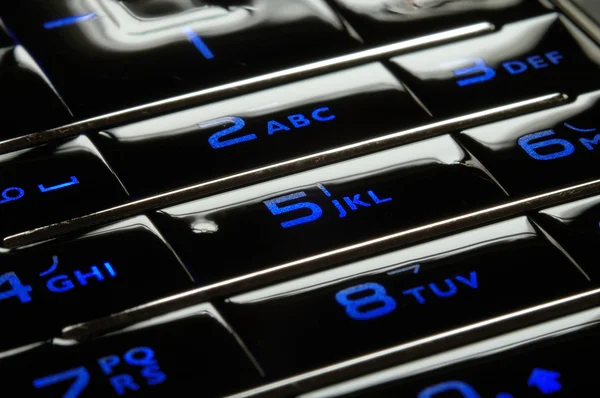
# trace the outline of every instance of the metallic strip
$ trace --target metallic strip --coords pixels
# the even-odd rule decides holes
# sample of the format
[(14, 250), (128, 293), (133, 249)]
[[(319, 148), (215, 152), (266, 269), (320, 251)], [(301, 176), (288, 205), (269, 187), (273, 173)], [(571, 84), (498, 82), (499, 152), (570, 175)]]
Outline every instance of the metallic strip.
[(283, 396), (296, 395), (300, 392), (311, 390), (364, 373), (367, 368), (376, 369), (382, 369), (391, 365), (395, 365), (438, 352), (444, 351), (502, 333), (532, 325), (549, 319), (590, 308), (600, 304), (600, 289), (596, 289), (483, 321), (400, 345), (285, 379), (230, 396), (232, 398)]
[(598, 43), (600, 44), (600, 27), (578, 7), (567, 0), (554, 0), (558, 8), (562, 11), (591, 37)]
[(61, 235), (149, 211), (196, 199), (234, 188), (340, 161), (427, 138), (504, 118), (513, 117), (519, 114), (535, 111), (562, 104), (568, 99), (563, 94), (552, 94), (442, 121), (414, 128), (372, 139), (262, 167), (149, 197), (72, 219), (8, 236), (3, 241), (3, 247), (12, 248), (54, 238)]
[(0, 154), (18, 150), (37, 145), (53, 140), (78, 134), (88, 130), (96, 130), (126, 124), (137, 120), (144, 119), (177, 110), (243, 94), (249, 92), (346, 68), (383, 59), (403, 53), (491, 32), (495, 29), (494, 25), (484, 22), (383, 46), (283, 70), (218, 86), (171, 98), (146, 104), (72, 123), (67, 125), (38, 132), (0, 142)]
[(600, 192), (600, 179), (565, 188), (508, 202), (503, 204), (417, 227), (327, 252), (312, 256), (195, 289), (133, 308), (107, 317), (68, 327), (63, 330), (63, 338), (67, 339), (82, 340), (109, 332), (148, 318), (157, 316), (211, 299), (218, 296), (222, 297), (267, 284), (357, 259), (387, 250), (394, 249), (423, 240), (490, 223)]

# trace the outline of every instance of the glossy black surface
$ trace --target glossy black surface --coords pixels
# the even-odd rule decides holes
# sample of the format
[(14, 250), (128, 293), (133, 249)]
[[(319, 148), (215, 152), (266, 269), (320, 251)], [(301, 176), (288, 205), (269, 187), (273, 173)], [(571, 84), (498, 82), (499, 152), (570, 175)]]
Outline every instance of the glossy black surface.
[(593, 197), (558, 206), (541, 211), (535, 219), (578, 263), (594, 282), (600, 281), (600, 265), (597, 259), (597, 247), (600, 240), (600, 197)]
[[(0, 310), (4, 315), (5, 323), (13, 326), (0, 330), (0, 350), (56, 336), (63, 327), (114, 313), (191, 287), (192, 283), (184, 268), (146, 217), (139, 216), (110, 226), (70, 241), (64, 240), (6, 253), (0, 253), (0, 290), (5, 293), (13, 291), (22, 291), (23, 295), (11, 294), (0, 297)], [(18, 289), (19, 283), (30, 288)]]
[[(3, 393), (12, 396), (72, 397), (165, 396), (190, 396), (192, 391), (200, 391), (203, 397), (217, 397), (246, 387), (260, 379), (259, 373), (232, 334), (212, 313), (200, 309), (183, 314), (170, 322), (163, 319), (149, 322), (149, 326), (141, 325), (125, 331), (85, 343), (73, 345), (48, 344), (32, 348), (19, 355), (0, 360), (0, 369), (3, 374)], [(73, 395), (65, 395), (70, 388)], [(47, 376), (59, 375), (52, 380)], [(73, 389), (79, 393), (74, 395)]]
[(491, 22), (498, 26), (504, 23), (547, 12), (547, 8), (535, 0), (456, 0), (452, 1), (438, 0), (333, 0), (342, 13), (367, 43), (389, 42), (485, 21)]
[(14, 44), (8, 33), (5, 28), (4, 29), (1, 19), (0, 22), (0, 47), (8, 47), (14, 45)]
[[(238, 0), (225, 3), (174, 0), (132, 1), (103, 0), (83, 2), (76, 0), (28, 0), (1, 4), (0, 14), (6, 24), (40, 64), (77, 116), (97, 114), (190, 92), (201, 88), (340, 54), (358, 47), (358, 41), (350, 37), (341, 21), (323, 0)], [(44, 25), (63, 18), (90, 15), (76, 23), (62, 26)]]
[[(0, 94), (2, 98), (0, 108), (0, 140), (6, 139), (60, 125), (67, 123), (71, 118), (69, 111), (62, 102), (50, 83), (25, 49), (21, 46), (0, 48)], [(0, 36), (0, 47), (4, 44)]]
[(600, 176), (597, 165), (600, 158), (600, 152), (597, 148), (600, 138), (600, 123), (598, 116), (600, 92), (581, 97), (573, 104), (464, 131), (457, 137), (492, 174), (510, 194), (518, 195), (538, 192), (555, 188)]
[[(588, 282), (576, 267), (554, 247), (538, 235), (524, 217), (488, 227), (366, 260), (346, 266), (231, 298), (222, 305), (222, 313), (254, 353), (267, 372), (279, 376), (329, 364), (498, 315), (587, 287)], [(375, 289), (382, 289), (378, 295)]]
[(480, 398), (494, 397), (498, 398), (587, 397), (595, 396), (597, 388), (597, 372), (594, 366), (590, 366), (588, 359), (600, 355), (600, 328), (597, 324), (578, 330), (571, 330), (568, 334), (558, 333), (547, 337), (541, 342), (534, 342), (516, 347), (506, 347), (499, 353), (489, 353), (479, 358), (432, 372), (401, 382), (392, 382), (364, 391), (343, 395), (350, 397), (372, 397), (393, 396), (427, 398)]
[(0, 156), (0, 238), (13, 233), (78, 216), (122, 202), (126, 199), (127, 195), (120, 183), (101, 158), (92, 144), (86, 137), (81, 136), (65, 142), (57, 142), (40, 147), (7, 154)]
[(470, 210), (503, 199), (503, 192), (469, 158), (448, 135), (436, 138), (279, 179), (162, 210), (153, 218), (161, 231), (192, 272), (198, 283), (203, 284), (259, 270), (264, 268), (401, 230), (405, 228)]
[(598, 49), (568, 22), (554, 13), (506, 25), (495, 33), (401, 56), (392, 59), (392, 64), (396, 65), (400, 78), (423, 102), (436, 117), (460, 114), (493, 106), (552, 93), (565, 93), (573, 97), (580, 93), (600, 87), (600, 70), (598, 66)]
[(429, 117), (389, 72), (380, 63), (360, 67), (268, 90), (110, 130), (91, 137), (132, 195), (141, 196), (157, 193), (263, 166), (390, 132), (424, 122)]

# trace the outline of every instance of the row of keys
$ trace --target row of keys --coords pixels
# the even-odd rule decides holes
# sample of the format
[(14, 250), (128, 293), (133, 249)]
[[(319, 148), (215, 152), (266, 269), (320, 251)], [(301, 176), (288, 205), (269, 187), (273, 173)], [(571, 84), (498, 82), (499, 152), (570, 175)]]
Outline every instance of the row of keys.
[[(599, 176), (594, 166), (598, 141), (596, 122), (598, 93), (584, 94), (572, 104), (467, 130), (455, 136), (458, 143), (448, 136), (439, 137), (224, 194), (164, 210), (155, 218), (192, 267), (203, 262), (195, 253), (188, 254), (191, 242), (229, 254), (221, 260), (231, 264), (237, 252), (224, 250), (233, 234), (247, 253), (265, 254), (254, 242), (272, 241), (270, 259), (256, 262), (254, 270), (293, 259), (286, 256), (295, 241), (303, 241), (302, 255), (319, 252), (403, 228), (407, 228), (496, 203), (511, 195), (523, 195), (556, 188)], [(95, 147), (108, 154), (109, 162), (136, 196), (158, 192), (160, 187), (171, 188), (241, 170), (227, 157), (208, 156), (213, 150), (216, 155), (228, 151), (247, 168), (261, 164), (268, 156), (255, 157), (257, 152), (278, 158), (316, 149), (323, 142), (315, 138), (305, 141), (306, 135), (317, 134), (325, 141), (341, 142), (338, 128), (360, 136), (368, 136), (370, 115), (384, 116), (376, 109), (386, 109), (383, 103), (367, 108), (373, 113), (351, 114), (339, 101), (321, 102), (330, 106), (309, 105), (280, 113), (288, 117), (246, 117), (254, 128), (253, 138), (215, 149), (207, 145), (203, 152), (193, 145), (195, 109), (175, 115), (184, 116), (177, 125), (172, 116), (137, 124), (94, 136), (96, 147), (84, 136), (63, 142), (0, 156), (0, 191), (1, 237), (109, 207), (127, 201), (128, 195)], [(386, 82), (390, 96), (411, 105), (404, 89), (388, 75), (386, 79), (366, 79), (367, 72), (384, 71), (380, 65), (372, 64), (329, 76), (335, 78), (359, 77), (356, 90), (379, 86), (377, 81)], [(162, 163), (154, 161), (167, 144), (180, 148), (168, 161), (174, 173), (162, 173)], [(214, 276), (202, 271), (208, 281), (251, 271), (223, 267), (225, 274)], [(181, 132), (161, 139), (159, 131), (169, 124)], [(243, 219), (249, 230), (254, 223), (262, 224), (260, 233), (250, 233), (236, 224)], [(198, 108), (219, 115), (222, 104)], [(315, 234), (310, 245), (300, 235), (313, 228)], [(416, 107), (411, 110), (414, 120), (428, 117)], [(225, 102), (233, 106), (243, 106), (251, 97)], [(400, 218), (387, 218), (383, 224), (378, 221), (379, 214), (399, 214)], [(281, 98), (290, 87), (273, 90), (273, 99)], [(222, 144), (235, 140), (220, 136), (211, 141)], [(142, 156), (149, 144), (153, 150), (151, 158)], [(283, 126), (291, 131), (268, 133)], [(321, 84), (318, 78), (302, 84)], [(450, 191), (456, 193), (449, 198), (443, 196)], [(206, 160), (204, 168), (194, 166)], [(372, 122), (382, 127), (387, 122)], [(405, 207), (414, 210), (406, 215)], [(349, 96), (352, 102), (361, 98)]]
[[(427, 123), (431, 118), (427, 110), (415, 100), (405, 86), (380, 64), (369, 64), (331, 74), (89, 135), (134, 199), (229, 175)], [(553, 13), (508, 25), (498, 33), (395, 58), (392, 63), (411, 73), (405, 79), (436, 115), (451, 112), (450, 101), (460, 105), (465, 109), (490, 106), (514, 99), (514, 84), (524, 88), (524, 98), (548, 93), (550, 89), (560, 91), (562, 82), (573, 90), (573, 96), (597, 86), (595, 62), (586, 58), (566, 32), (568, 26)], [(595, 156), (596, 137), (593, 117), (595, 96), (582, 95), (574, 104), (544, 113), (538, 113), (466, 131), (456, 137), (511, 195), (521, 195), (555, 187), (596, 176), (595, 168), (586, 166)], [(89, 201), (72, 193), (69, 205), (29, 222), (31, 215), (15, 210), (10, 232), (0, 225), (0, 234), (13, 233), (88, 213), (120, 202), (118, 190), (98, 187), (102, 192)], [(0, 212), (19, 204), (31, 209), (42, 202), (17, 201), (24, 184), (37, 185), (44, 182), (20, 169), (0, 178)], [(474, 57), (480, 48), (499, 53), (506, 46), (524, 51), (504, 63), (490, 58), (475, 62), (478, 67), (463, 67), (449, 61), (459, 56)], [(420, 63), (419, 59), (437, 59), (449, 69), (431, 80), (427, 65)], [(430, 90), (442, 84), (449, 96), (439, 97)], [(517, 46), (523, 36), (535, 37), (531, 46)], [(69, 176), (55, 175), (50, 180), (77, 177), (73, 170)], [(481, 100), (483, 92), (493, 93), (488, 103)], [(515, 177), (511, 171), (517, 163), (522, 171)], [(169, 164), (170, 172), (164, 173), (163, 161)], [(585, 48), (585, 54), (594, 55), (592, 48)], [(112, 173), (105, 172), (107, 180), (113, 179)], [(288, 196), (304, 191), (299, 187)], [(48, 150), (39, 148), (29, 153)], [(87, 168), (73, 164), (78, 170)]]
[[(426, 123), (430, 118), (428, 112), (396, 78), (380, 64), (368, 64), (363, 66), (197, 108), (94, 134), (89, 136), (114, 168), (131, 194), (137, 198), (263, 166)], [(595, 53), (587, 47), (584, 53), (567, 32), (570, 27), (555, 14), (547, 14), (539, 17), (505, 25), (498, 33), (395, 58), (392, 63), (404, 79), (435, 116), (460, 113), (475, 108), (483, 108), (514, 100), (513, 84), (525, 88), (523, 98), (561, 90), (564, 82), (573, 95), (597, 87), (596, 64), (585, 56)], [(504, 63), (476, 51), (483, 47), (492, 55), (507, 46), (523, 51)], [(540, 143), (523, 140), (525, 149), (534, 154)], [(44, 224), (17, 223), (13, 232)], [(530, 46), (516, 46), (523, 36), (535, 38)], [(421, 59), (437, 59), (434, 70), (422, 63)], [(162, 164), (156, 158), (169, 162), (172, 173), (164, 173)], [(2, 192), (13, 187), (13, 181), (0, 181)], [(74, 211), (79, 205), (72, 205), (66, 218), (86, 213)], [(447, 96), (440, 97), (436, 94), (439, 84), (444, 85)], [(483, 92), (491, 94), (489, 103), (482, 101)], [(9, 52), (27, 54), (19, 46)], [(585, 145), (589, 148), (596, 142), (592, 136)], [(462, 109), (453, 109), (452, 103), (461, 104)], [(497, 172), (500, 176), (506, 168), (501, 165)], [(578, 41), (583, 47), (586, 41), (579, 36)], [(60, 211), (52, 222), (61, 220)], [(480, 160), (485, 164), (488, 160), (483, 154)], [(111, 201), (105, 201), (103, 207), (111, 206)], [(48, 107), (47, 111), (55, 114), (53, 107)], [(482, 151), (469, 148), (477, 155)], [(401, 117), (388, 117), (401, 112)]]
[[(566, 91), (574, 98), (580, 93), (600, 88), (596, 64), (586, 58), (566, 31), (567, 27), (554, 13), (532, 19), (507, 25), (501, 31), (486, 36), (394, 58), (392, 63), (427, 109), (419, 105), (396, 78), (380, 64), (371, 64), (156, 118), (89, 135), (134, 197), (138, 198), (245, 171), (427, 123), (430, 109), (434, 117), (450, 116), (547, 94)], [(516, 52), (503, 61), (495, 57), (508, 47)], [(521, 44), (523, 36), (531, 38), (531, 45), (525, 46)], [(170, 172), (164, 174), (163, 163), (168, 161)], [(513, 88), (516, 84), (521, 88), (517, 94)], [(439, 96), (440, 86), (447, 95)], [(436, 61), (425, 64), (424, 59)]]
[[(496, 33), (394, 58), (391, 62), (407, 85), (426, 106), (427, 110), (418, 105), (395, 78), (379, 64), (371, 64), (169, 115), (102, 132), (91, 137), (134, 196), (145, 196), (267, 165), (426, 123), (428, 110), (436, 117), (448, 117), (553, 93), (566, 91), (573, 96), (600, 88), (597, 64), (587, 59), (578, 44), (567, 34), (567, 25), (553, 13), (539, 17), (507, 25)], [(163, 173), (163, 160), (168, 162), (171, 172)], [(530, 44), (524, 44), (522, 37), (527, 37)]]
[[(562, 249), (576, 243), (589, 246), (599, 239), (590, 226), (598, 226), (600, 196), (545, 210), (532, 221), (521, 217), (380, 255), (301, 278), (213, 302), (219, 311), (191, 308), (80, 344), (62, 340), (26, 346), (6, 353), (0, 363), (6, 379), (5, 391), (31, 391), (40, 394), (64, 394), (66, 390), (105, 396), (117, 396), (139, 391), (152, 396), (189, 387), (200, 372), (209, 374), (203, 385), (209, 396), (216, 396), (340, 361), (589, 289), (600, 277), (596, 264), (574, 262)], [(50, 337), (69, 322), (90, 319), (185, 288), (190, 279), (152, 225), (143, 217), (89, 234), (73, 242), (49, 243), (0, 256), (2, 266), (0, 308), (4, 308), (12, 326), (2, 333), (3, 341), (17, 341), (22, 345)], [(242, 372), (233, 383), (223, 383), (223, 376)], [(579, 236), (568, 233), (576, 223)], [(22, 372), (23, 363), (36, 364)], [(558, 239), (558, 244), (546, 238), (547, 234)], [(123, 241), (134, 249), (123, 250)], [(52, 264), (42, 262), (51, 256)]]
[[(258, 270), (265, 267), (292, 260), (289, 248), (296, 247), (301, 256), (313, 254), (494, 204), (506, 199), (506, 194), (519, 196), (557, 188), (599, 176), (594, 166), (599, 138), (595, 119), (599, 93), (583, 94), (572, 104), (463, 131), (453, 138), (443, 136), (257, 185), (163, 210), (154, 218), (192, 268), (202, 267), (203, 260), (191, 247), (207, 247), (207, 253), (226, 252), (218, 261), (236, 265), (239, 252), (227, 250), (234, 235), (238, 246), (255, 261), (250, 268), (217, 267), (217, 275), (203, 269), (202, 278), (206, 283)], [(245, 135), (255, 138), (214, 149), (207, 146), (202, 157), (194, 156), (193, 133), (184, 133), (196, 116), (196, 110), (187, 111), (173, 130), (184, 131), (162, 139), (156, 131), (141, 139), (136, 133), (150, 129), (156, 120), (126, 127), (93, 137), (128, 185), (138, 197), (158, 191), (159, 187), (172, 188), (238, 170), (227, 158), (209, 157), (210, 151), (233, 151), (246, 168), (261, 164), (267, 156), (256, 157), (255, 153), (275, 154), (279, 148), (286, 157), (301, 148), (306, 151), (315, 150), (321, 141), (316, 139), (304, 141), (306, 135), (317, 134), (321, 137), (340, 128), (360, 136), (369, 134), (369, 117), (354, 115), (338, 102), (325, 102), (330, 107), (310, 103), (286, 117), (249, 119), (256, 133)], [(0, 203), (0, 235), (5, 236), (109, 207), (129, 200), (127, 193), (88, 138), (82, 136), (68, 141), (0, 156)], [(370, 80), (365, 77), (369, 71), (384, 71), (380, 65), (372, 64), (329, 76), (335, 78), (360, 77), (356, 90), (377, 86), (376, 79)], [(179, 156), (170, 158), (174, 173), (161, 173), (162, 163), (154, 161), (170, 139)], [(407, 92), (387, 74), (388, 93), (411, 105)], [(148, 145), (153, 146), (155, 157), (135, 157)], [(173, 116), (166, 116), (156, 123), (157, 131), (173, 121)], [(428, 117), (416, 106), (412, 112), (415, 120)], [(200, 108), (219, 114), (222, 104)], [(273, 98), (280, 98), (290, 87), (283, 87), (281, 92), (273, 88)], [(228, 143), (231, 139), (219, 135), (212, 143)], [(241, 107), (248, 98), (226, 102)], [(344, 139), (333, 133), (330, 140), (338, 144)], [(124, 143), (138, 148), (127, 151), (119, 148)], [(263, 250), (264, 242), (271, 242), (268, 257)], [(268, 133), (282, 126), (291, 130)], [(321, 84), (318, 78), (302, 84)], [(193, 164), (209, 160), (203, 168)], [(376, 105), (368, 115), (378, 114)], [(110, 146), (117, 136), (121, 143)], [(263, 225), (258, 233), (252, 225)], [(302, 236), (312, 230), (310, 240)], [(259, 125), (266, 131), (259, 135)], [(289, 139), (290, 146), (280, 143)], [(448, 199), (446, 192), (455, 192)]]
[[(327, 58), (361, 48), (363, 39), (368, 43), (409, 38), (461, 25), (489, 20), (498, 24), (547, 12), (546, 8), (536, 1), (460, 0), (448, 5), (435, 1), (416, 12), (416, 6), (403, 2), (394, 5), (378, 0), (365, 7), (363, 2), (343, 0), (338, 1), (344, 15), (357, 26), (353, 28), (323, 0), (241, 0), (218, 4), (173, 0), (159, 0), (150, 2), (102, 0), (83, 4), (75, 0), (54, 1), (51, 6), (45, 0), (30, 0), (1, 5), (0, 14), (15, 38), (29, 50), (78, 116), (96, 115), (196, 90), (200, 88)], [(372, 21), (383, 20), (382, 29), (372, 30)]]
[[(600, 353), (600, 328), (597, 311), (592, 310), (559, 319), (569, 325), (573, 322), (573, 327), (568, 328), (556, 322), (551, 322), (469, 346), (463, 349), (429, 358), (421, 363), (412, 363), (369, 375), (344, 383), (301, 395), (302, 398), (321, 398), (339, 396), (341, 390), (345, 396), (360, 397), (394, 396), (424, 398), (485, 398), (489, 397), (502, 398), (582, 397), (593, 396), (597, 388), (597, 371), (588, 361)], [(415, 375), (415, 367), (424, 373)], [(446, 365), (439, 369), (440, 362)]]

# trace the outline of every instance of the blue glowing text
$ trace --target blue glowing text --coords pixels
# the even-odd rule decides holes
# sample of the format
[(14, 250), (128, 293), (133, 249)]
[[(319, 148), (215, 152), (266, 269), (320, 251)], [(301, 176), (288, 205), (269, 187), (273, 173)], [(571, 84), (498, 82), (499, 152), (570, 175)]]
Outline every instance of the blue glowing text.
[[(9, 187), (2, 190), (0, 194), (0, 205), (16, 201), (24, 197), (26, 192), (24, 188), (18, 187)], [(55, 185), (46, 187), (44, 184), (37, 184), (37, 187), (40, 193), (50, 192), (80, 184), (76, 176), (70, 176), (68, 182), (62, 183)]]
[[(337, 302), (344, 307), (347, 315), (351, 318), (357, 320), (367, 320), (377, 318), (388, 314), (392, 312), (396, 309), (397, 305), (396, 299), (388, 295), (385, 288), (381, 285), (376, 283), (365, 283), (341, 290), (337, 292), (335, 297)], [(463, 290), (468, 288), (475, 290), (479, 288), (479, 284), (476, 271), (471, 271), (467, 277), (458, 275), (453, 278), (444, 279), (443, 283), (431, 283), (404, 290), (401, 297), (409, 299), (409, 303), (427, 304), (428, 300), (424, 293), (430, 291), (438, 298), (448, 298), (454, 296)], [(410, 300), (411, 296), (415, 301)]]
[[(64, 274), (53, 275), (59, 266), (57, 257), (53, 255), (53, 262), (50, 268), (40, 273), (40, 278), (48, 291), (52, 293), (62, 293), (70, 291), (78, 287), (83, 287), (88, 286), (91, 282), (98, 283), (117, 277), (117, 273), (111, 262), (105, 262), (100, 266), (93, 265), (87, 270), (73, 270), (72, 275)], [(8, 272), (0, 276), (0, 290), (5, 284), (9, 286), (9, 289), (0, 291), (0, 301), (12, 298), (16, 298), (22, 303), (30, 303), (32, 299), (29, 293), (33, 290), (32, 286), (23, 284), (15, 272)], [(47, 276), (48, 280), (44, 280)]]
[[(224, 117), (197, 124), (201, 129), (219, 126), (229, 126), (211, 135), (208, 140), (211, 147), (217, 149), (257, 139), (259, 137), (254, 133), (250, 133), (236, 137), (224, 138), (244, 129), (246, 125), (244, 119), (237, 117)], [(305, 128), (311, 126), (315, 123), (325, 123), (333, 120), (337, 117), (332, 113), (328, 107), (320, 107), (311, 112), (310, 117), (300, 113), (288, 115), (285, 119), (267, 121), (264, 129), (267, 136), (273, 135), (279, 132)]]
[[(277, 215), (301, 209), (309, 209), (312, 213), (306, 216), (283, 222), (280, 223), (283, 228), (287, 228), (303, 224), (317, 220), (323, 215), (323, 208), (314, 202), (301, 202), (281, 207), (278, 204), (306, 197), (306, 192), (299, 192), (269, 200), (263, 202), (273, 215)], [(339, 218), (345, 218), (348, 214), (346, 208), (350, 211), (354, 212), (364, 208), (369, 208), (373, 205), (380, 205), (392, 201), (392, 198), (378, 197), (373, 190), (368, 190), (366, 196), (360, 193), (343, 197), (341, 202), (335, 198), (331, 202), (339, 214)], [(332, 196), (330, 192), (321, 183), (316, 186), (328, 197)]]
[[(484, 59), (480, 58), (472, 58), (468, 59), (462, 59), (443, 64), (442, 67), (449, 67), (461, 65), (470, 65), (451, 70), (457, 78), (456, 82), (458, 86), (463, 87), (481, 83), (492, 80), (497, 76), (498, 70), (488, 65)], [(530, 70), (537, 70), (552, 67), (560, 64), (564, 57), (559, 51), (553, 51), (542, 54), (530, 55), (523, 60), (510, 60), (506, 61), (501, 64), (502, 70), (506, 72), (510, 75), (519, 75)]]
[[(149, 347), (136, 347), (129, 350), (122, 355), (111, 355), (99, 358), (96, 362), (103, 374), (108, 380), (113, 389), (119, 396), (153, 386), (161, 384), (167, 379), (167, 375), (161, 370), (153, 349)], [(84, 367), (77, 367), (65, 371), (36, 379), (33, 382), (34, 387), (40, 389), (71, 379), (74, 379), (63, 397), (77, 397), (85, 390), (91, 378), (88, 369)], [(120, 366), (118, 370), (140, 368), (139, 371), (126, 373), (115, 372), (116, 366)]]

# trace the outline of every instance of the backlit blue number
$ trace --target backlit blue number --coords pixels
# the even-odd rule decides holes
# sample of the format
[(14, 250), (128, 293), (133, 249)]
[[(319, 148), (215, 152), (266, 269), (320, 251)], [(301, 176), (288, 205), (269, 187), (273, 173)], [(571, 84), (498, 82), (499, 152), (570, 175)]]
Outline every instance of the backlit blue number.
[[(367, 320), (383, 316), (393, 311), (396, 307), (396, 301), (391, 297), (387, 295), (384, 287), (376, 283), (366, 283), (358, 285), (339, 291), (335, 297), (337, 302), (344, 307), (346, 312), (352, 319), (361, 320)], [(362, 292), (371, 292), (369, 295), (354, 299), (349, 296), (353, 295), (357, 295)], [(380, 304), (372, 309), (374, 303)], [(365, 309), (368, 305), (370, 309)]]
[(56, 374), (39, 378), (33, 381), (34, 388), (42, 388), (65, 381), (69, 379), (75, 379), (67, 391), (63, 396), (63, 398), (77, 398), (87, 386), (90, 380), (90, 376), (86, 368), (82, 367), (79, 367)]
[[(550, 160), (568, 156), (572, 154), (575, 150), (574, 146), (569, 142), (563, 139), (550, 139), (543, 141), (530, 144), (531, 141), (540, 138), (556, 134), (552, 129), (539, 132), (526, 135), (518, 139), (518, 143), (524, 151), (525, 150), (530, 157), (537, 160)], [(536, 151), (536, 149), (550, 146), (555, 145), (560, 147), (563, 149), (547, 154), (541, 154)]]
[(7, 291), (0, 292), (0, 301), (6, 299), (13, 297), (17, 297), (22, 303), (26, 303), (32, 301), (29, 292), (33, 289), (28, 285), (23, 285), (17, 276), (14, 272), (10, 272), (4, 274), (0, 276), (0, 286), (6, 282), (10, 285), (11, 289)]
[(231, 134), (240, 130), (246, 125), (243, 119), (238, 117), (222, 117), (224, 118), (215, 119), (197, 124), (201, 128), (208, 128), (226, 124), (233, 123), (233, 126), (219, 131), (210, 136), (208, 140), (209, 144), (215, 149), (221, 148), (244, 142), (256, 139), (258, 137), (254, 134), (249, 134), (236, 138), (220, 141), (221, 138)]
[(480, 58), (474, 58), (472, 59), (465, 59), (454, 61), (449, 64), (445, 64), (445, 66), (462, 64), (466, 62), (470, 62), (475, 64), (471, 66), (453, 70), (454, 75), (458, 77), (477, 74), (479, 75), (463, 79), (457, 80), (457, 84), (461, 87), (474, 84), (479, 83), (493, 79), (496, 75), (496, 71), (492, 67), (488, 66), (484, 60)]
[[(24, 196), (24, 190), (20, 188), (16, 187), (11, 187), (4, 190), (1, 195), (2, 196), (2, 200), (0, 200), (0, 204), (6, 203), (12, 201), (18, 200)], [(9, 196), (12, 195), (14, 196)]]
[(264, 201), (264, 203), (274, 216), (285, 213), (304, 208), (311, 210), (311, 215), (294, 219), (289, 221), (281, 222), (282, 228), (287, 228), (313, 221), (321, 217), (322, 213), (322, 209), (316, 204), (309, 202), (302, 202), (287, 206), (279, 207), (278, 204), (307, 196), (304, 192), (298, 192), (293, 194), (287, 195), (270, 200)]

